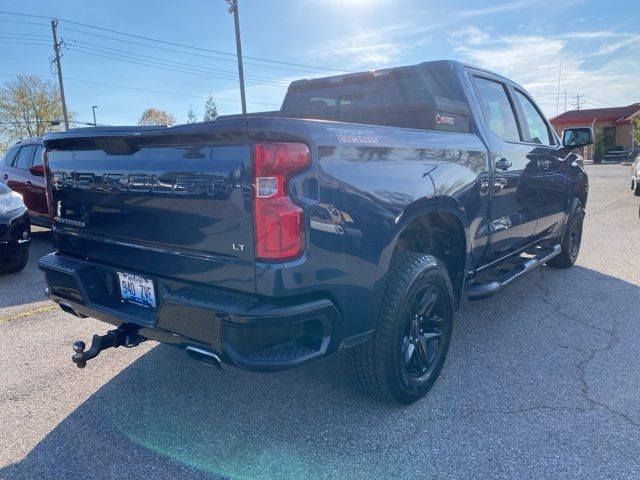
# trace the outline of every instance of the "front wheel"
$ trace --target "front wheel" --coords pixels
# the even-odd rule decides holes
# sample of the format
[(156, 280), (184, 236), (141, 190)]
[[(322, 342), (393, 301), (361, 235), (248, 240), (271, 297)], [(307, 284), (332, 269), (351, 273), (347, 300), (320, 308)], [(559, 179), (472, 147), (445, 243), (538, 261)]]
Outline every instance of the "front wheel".
[(403, 404), (410, 404), (420, 399), (430, 390), (440, 373), (446, 358), (451, 338), (454, 309), (454, 296), (448, 273), (442, 264), (432, 256), (409, 252), (401, 252), (394, 255), (388, 275), (387, 285), (373, 338), (366, 343), (354, 348), (353, 355), (356, 376), (365, 389), (386, 400)]
[(551, 267), (558, 268), (568, 268), (574, 265), (577, 260), (581, 245), (584, 216), (584, 211), (581, 203), (578, 199), (574, 199), (571, 210), (564, 233), (561, 240), (561, 253), (546, 263)]
[(640, 181), (639, 183), (637, 179), (633, 179), (635, 180), (632, 180), (632, 184), (631, 189), (632, 189), (635, 196), (640, 196)]
[(0, 274), (5, 274), (14, 273), (23, 270), (27, 264), (29, 259), (29, 252), (28, 248), (19, 248), (17, 251), (9, 256), (2, 257), (0, 260)]

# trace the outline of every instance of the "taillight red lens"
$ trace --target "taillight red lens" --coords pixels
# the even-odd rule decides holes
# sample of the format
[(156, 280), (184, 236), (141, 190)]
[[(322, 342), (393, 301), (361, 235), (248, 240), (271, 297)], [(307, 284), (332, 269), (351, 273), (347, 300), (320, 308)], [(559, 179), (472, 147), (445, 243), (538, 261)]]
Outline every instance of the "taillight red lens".
[(53, 209), (51, 194), (51, 187), (50, 183), (51, 181), (50, 177), (50, 173), (48, 165), (48, 157), (46, 149), (42, 152), (43, 160), (45, 185), (45, 190), (48, 212), (50, 224), (53, 225), (55, 220), (55, 217)]
[(293, 258), (299, 255), (304, 247), (303, 210), (289, 198), (287, 180), (294, 173), (308, 167), (311, 162), (307, 145), (295, 143), (256, 143), (253, 148), (254, 176), (254, 204), (255, 250), (256, 260), (281, 260)]

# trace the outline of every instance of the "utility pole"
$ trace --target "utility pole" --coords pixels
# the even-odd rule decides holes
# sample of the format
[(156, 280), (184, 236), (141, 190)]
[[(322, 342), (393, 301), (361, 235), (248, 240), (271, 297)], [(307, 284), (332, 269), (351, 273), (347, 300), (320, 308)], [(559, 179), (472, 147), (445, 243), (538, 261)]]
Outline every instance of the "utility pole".
[(93, 124), (94, 127), (97, 127), (96, 116), (95, 109), (99, 107), (95, 105), (93, 107), (92, 105), (93, 121), (94, 121)]
[(226, 0), (229, 5), (229, 13), (234, 16), (234, 20), (236, 43), (238, 68), (240, 88), (242, 112), (243, 114), (247, 114), (246, 105), (244, 81), (243, 64), (241, 46), (239, 19), (238, 8), (238, 0)]
[(581, 98), (585, 96), (584, 94), (576, 94), (575, 99), (576, 97), (576, 109), (579, 110), (581, 109)]
[(61, 66), (60, 46), (63, 41), (57, 42), (57, 28), (58, 20), (54, 18), (51, 22), (53, 40), (54, 54), (55, 52), (54, 62), (56, 63), (59, 86), (62, 105), (65, 128), (67, 131), (69, 128), (69, 121), (64, 90), (62, 73)]
[(560, 63), (559, 68), (559, 73), (557, 91), (557, 98), (556, 113), (556, 117), (559, 113), (560, 97), (561, 78), (562, 70), (562, 63)]
[(564, 112), (568, 111), (567, 110), (567, 92), (565, 89), (564, 96)]

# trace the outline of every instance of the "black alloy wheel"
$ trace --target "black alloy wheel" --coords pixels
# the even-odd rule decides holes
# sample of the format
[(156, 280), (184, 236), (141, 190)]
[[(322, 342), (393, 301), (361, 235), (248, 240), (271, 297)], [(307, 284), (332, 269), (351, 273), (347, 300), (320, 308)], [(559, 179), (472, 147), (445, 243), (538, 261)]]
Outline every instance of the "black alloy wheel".
[(367, 342), (353, 349), (354, 370), (357, 378), (366, 390), (388, 401), (403, 404), (410, 404), (420, 399), (429, 391), (440, 374), (446, 358), (452, 333), (454, 306), (453, 290), (447, 270), (441, 262), (432, 256), (414, 252), (396, 252), (393, 257), (387, 276), (387, 285), (373, 337)]
[(443, 296), (434, 285), (428, 284), (419, 289), (410, 301), (411, 306), (407, 312), (401, 350), (404, 372), (408, 384), (420, 385), (432, 375), (438, 359), (443, 354), (443, 334), (445, 323), (443, 316), (444, 307), (443, 302)]

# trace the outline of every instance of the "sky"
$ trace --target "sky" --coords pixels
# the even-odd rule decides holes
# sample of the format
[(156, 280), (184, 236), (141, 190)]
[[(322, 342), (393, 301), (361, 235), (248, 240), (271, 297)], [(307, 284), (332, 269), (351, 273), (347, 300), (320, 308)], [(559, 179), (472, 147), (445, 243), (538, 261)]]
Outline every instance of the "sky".
[[(505, 75), (528, 89), (549, 118), (561, 113), (566, 109), (574, 109), (577, 94), (584, 109), (640, 103), (640, 2), (633, 0), (534, 0), (488, 1), (452, 0), (437, 2), (430, 0), (238, 0), (249, 112), (278, 109), (291, 80), (418, 63), (427, 60), (450, 59), (467, 61)], [(56, 2), (38, 0), (0, 1), (0, 11), (34, 16), (0, 13), (0, 84), (24, 73), (56, 80), (50, 61), (53, 55), (50, 18), (59, 18), (58, 35), (63, 41), (62, 67), (68, 106), (78, 121), (92, 122), (92, 108), (95, 104), (98, 124), (135, 124), (148, 106), (168, 111), (181, 123), (186, 121), (190, 106), (201, 120), (207, 95), (214, 95), (220, 114), (240, 113), (233, 19), (224, 0), (183, 0), (179, 2), (116, 0), (60, 0)]]

